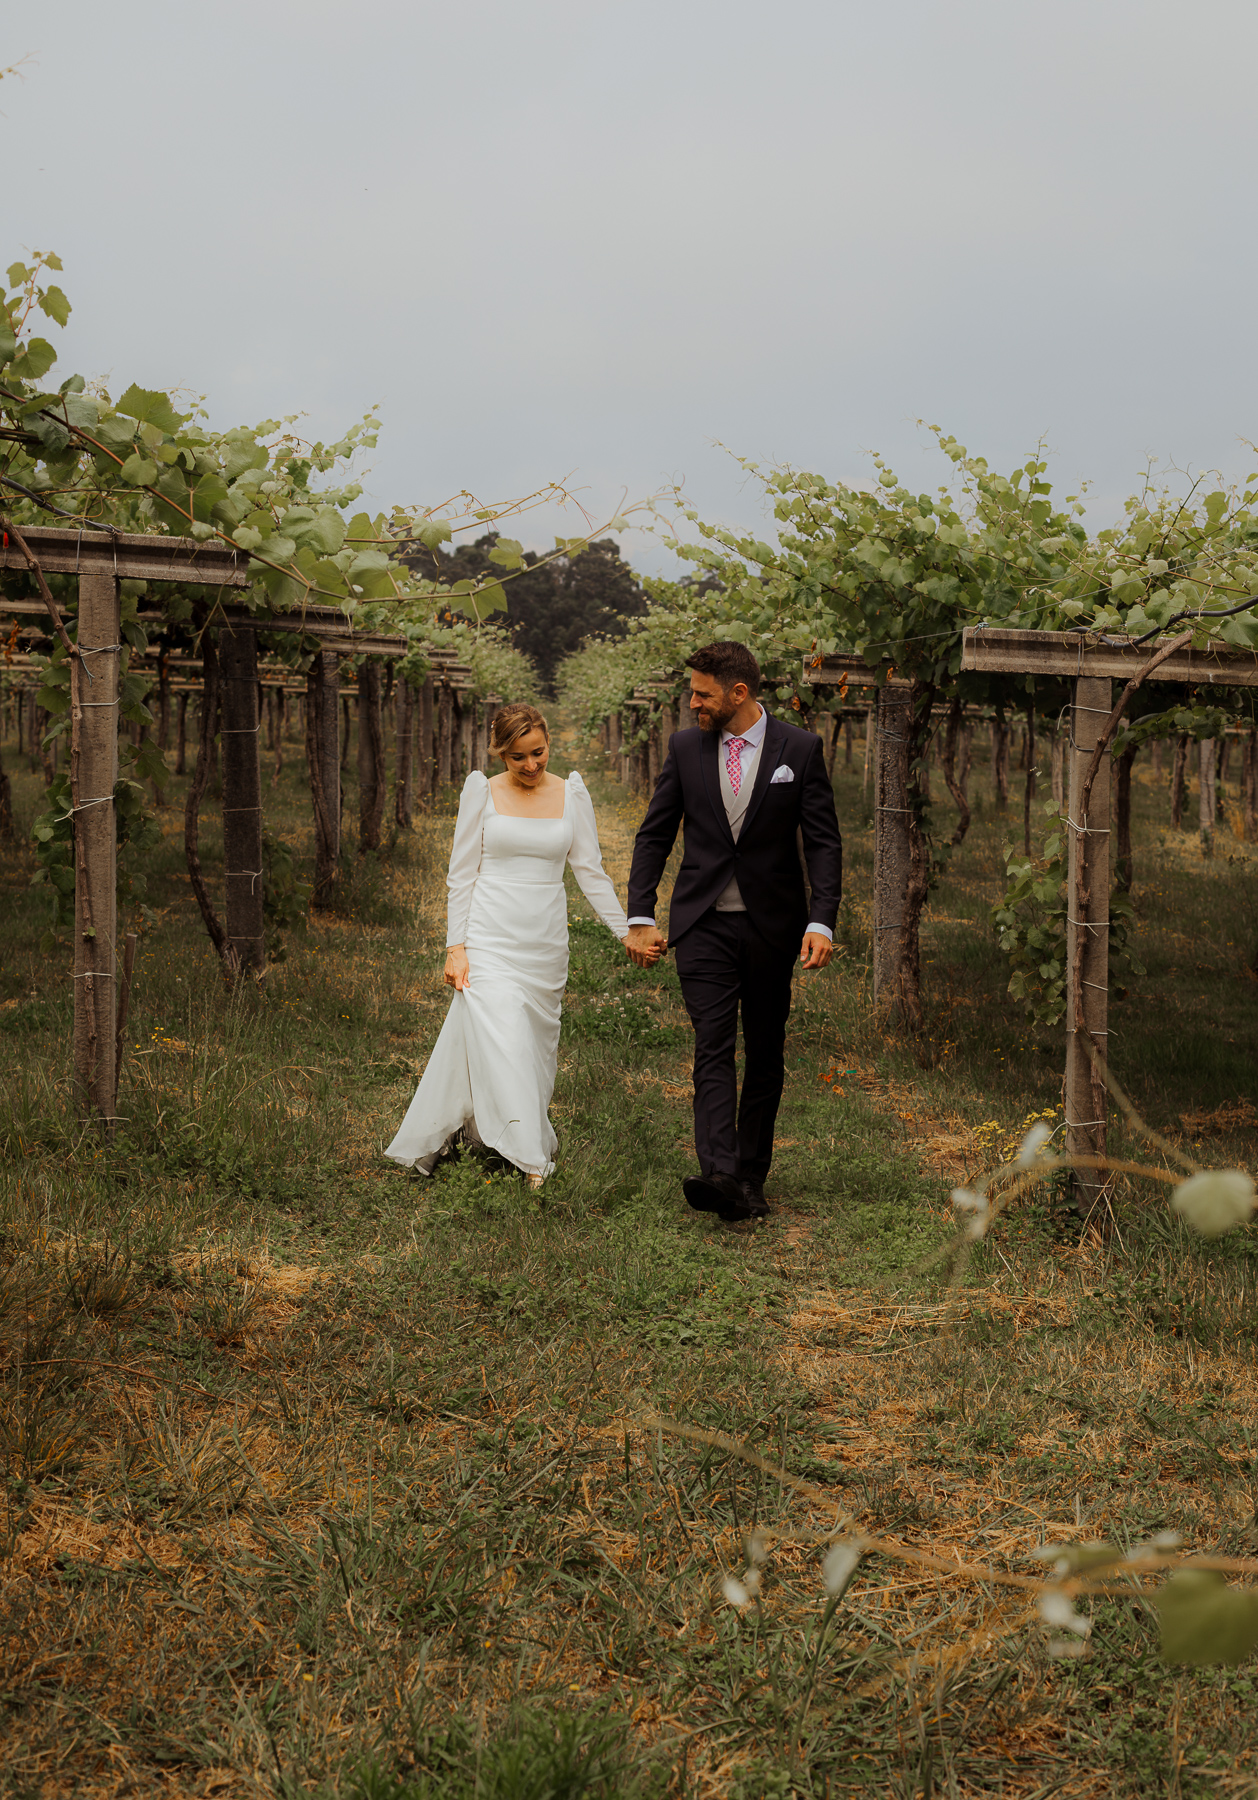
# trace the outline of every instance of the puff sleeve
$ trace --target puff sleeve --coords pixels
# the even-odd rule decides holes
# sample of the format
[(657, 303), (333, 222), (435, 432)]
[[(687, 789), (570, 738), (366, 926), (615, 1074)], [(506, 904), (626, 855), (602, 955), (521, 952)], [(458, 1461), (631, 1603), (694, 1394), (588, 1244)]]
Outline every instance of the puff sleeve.
[(482, 771), (473, 771), (466, 778), (460, 800), (447, 878), (448, 896), (447, 947), (464, 943), (474, 887), (480, 869), (484, 815), (489, 789), (488, 777)]
[(569, 800), (572, 823), (572, 840), (568, 861), (582, 892), (602, 921), (618, 940), (623, 940), (628, 932), (628, 921), (602, 864), (596, 821), (592, 800), (579, 773), (574, 771), (568, 776)]

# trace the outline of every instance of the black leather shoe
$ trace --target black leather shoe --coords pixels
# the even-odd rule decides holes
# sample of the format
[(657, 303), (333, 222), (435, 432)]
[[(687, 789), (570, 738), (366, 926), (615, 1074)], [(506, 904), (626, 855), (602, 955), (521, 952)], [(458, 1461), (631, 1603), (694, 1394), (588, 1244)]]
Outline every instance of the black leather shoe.
[(749, 1216), (753, 1218), (763, 1218), (769, 1216), (771, 1211), (765, 1197), (763, 1183), (753, 1178), (743, 1178), (740, 1184), (745, 1203), (749, 1209)]
[(718, 1173), (708, 1177), (690, 1177), (683, 1182), (683, 1192), (688, 1203), (695, 1210), (714, 1212), (723, 1222), (732, 1223), (752, 1217), (741, 1183), (731, 1176)]

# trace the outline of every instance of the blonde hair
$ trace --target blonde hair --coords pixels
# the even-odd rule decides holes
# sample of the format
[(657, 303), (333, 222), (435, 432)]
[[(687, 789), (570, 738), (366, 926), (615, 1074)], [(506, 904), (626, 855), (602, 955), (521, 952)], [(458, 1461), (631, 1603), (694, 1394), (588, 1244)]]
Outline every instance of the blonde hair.
[(534, 707), (526, 703), (520, 702), (506, 705), (496, 713), (493, 722), (490, 743), (492, 751), (501, 756), (505, 754), (516, 740), (531, 730), (540, 728), (549, 744), (549, 729), (544, 715)]

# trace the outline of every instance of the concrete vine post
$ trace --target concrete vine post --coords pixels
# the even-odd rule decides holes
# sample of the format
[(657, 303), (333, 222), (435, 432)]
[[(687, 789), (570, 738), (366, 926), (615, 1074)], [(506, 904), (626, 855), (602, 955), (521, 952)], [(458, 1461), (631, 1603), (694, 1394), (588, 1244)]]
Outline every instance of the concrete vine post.
[(308, 673), (306, 720), (307, 756), (316, 829), (316, 862), (312, 904), (317, 909), (330, 908), (339, 865), (340, 835), (339, 653), (322, 648), (315, 656)]
[(908, 684), (887, 683), (877, 695), (874, 752), (874, 796), (875, 818), (874, 851), (873, 993), (875, 1009), (886, 1014), (898, 1001), (902, 954), (902, 927), (912, 859), (909, 824), (908, 766), (911, 694)]
[[(1103, 1078), (1088, 1053), (1089, 1036), (1108, 1060), (1107, 1004), (1110, 861), (1110, 757), (1101, 754), (1089, 796), (1083, 794), (1083, 783), (1111, 711), (1112, 685), (1108, 678), (1080, 677), (1074, 683), (1069, 754), (1067, 922), (1067, 1040), (1065, 1083), (1065, 1145), (1067, 1157), (1103, 1158), (1106, 1153), (1108, 1097)], [(1102, 1170), (1090, 1168), (1075, 1173), (1077, 1205), (1086, 1218), (1093, 1212), (1107, 1185)], [(1091, 819), (1106, 821), (1093, 827)]]
[(223, 790), (222, 801), (227, 952), (225, 960), (230, 979), (246, 968), (260, 976), (265, 968), (264, 886), (260, 754), (261, 721), (258, 702), (256, 629), (237, 622), (220, 629), (218, 646), (220, 686)]
[(398, 679), (395, 685), (395, 792), (394, 819), (398, 830), (413, 830), (414, 761), (415, 691), (407, 680)]
[(427, 676), (419, 690), (418, 701), (418, 738), (416, 791), (420, 800), (431, 800), (435, 787), (434, 710), (434, 685), (431, 676)]
[(360, 662), (357, 673), (357, 711), (358, 715), (357, 770), (359, 789), (359, 852), (363, 853), (379, 849), (381, 844), (386, 782), (380, 663), (368, 655)]
[(72, 722), (72, 797), (75, 847), (74, 1020), (73, 1061), (75, 1091), (83, 1111), (112, 1126), (116, 1101), (116, 897), (117, 863), (114, 790), (118, 777), (118, 718), (121, 647), (120, 588), (116, 575), (99, 570), (80, 575), (77, 654), (71, 661), (78, 692), (71, 701), (78, 724)]
[(437, 725), (436, 784), (438, 789), (448, 788), (454, 779), (455, 733), (453, 690), (446, 679), (437, 691)]

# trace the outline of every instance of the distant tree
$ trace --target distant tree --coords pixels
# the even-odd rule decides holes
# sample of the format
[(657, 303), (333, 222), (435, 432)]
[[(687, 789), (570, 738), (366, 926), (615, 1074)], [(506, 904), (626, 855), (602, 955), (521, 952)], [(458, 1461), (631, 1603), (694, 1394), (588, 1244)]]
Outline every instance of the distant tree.
[[(613, 539), (593, 540), (583, 552), (542, 563), (534, 552), (525, 553), (525, 568), (504, 581), (514, 645), (534, 661), (546, 691), (553, 692), (553, 676), (558, 663), (591, 635), (624, 636), (627, 618), (646, 612), (646, 597)], [(488, 573), (499, 579), (503, 573), (488, 560), (498, 537), (488, 533), (471, 544), (464, 544), (451, 553), (418, 548), (405, 558), (422, 576), (447, 582), (476, 578)]]

